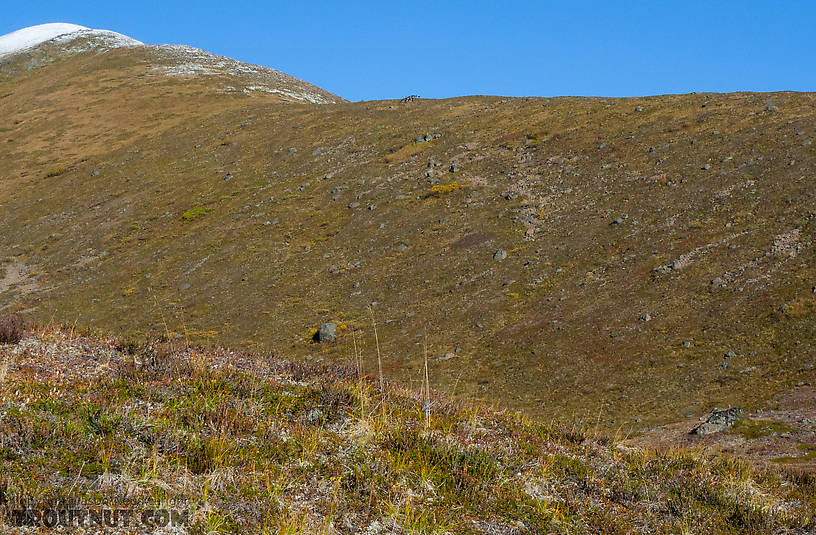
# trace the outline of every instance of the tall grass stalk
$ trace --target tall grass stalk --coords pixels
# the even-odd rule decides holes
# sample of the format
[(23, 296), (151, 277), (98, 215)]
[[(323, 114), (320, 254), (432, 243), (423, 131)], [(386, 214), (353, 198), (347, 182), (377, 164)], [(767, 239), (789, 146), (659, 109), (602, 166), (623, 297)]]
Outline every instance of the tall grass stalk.
[(384, 423), (386, 419), (385, 393), (384, 380), (382, 364), (382, 360), (377, 331), (375, 318), (374, 315), (373, 310), (370, 305), (368, 308), (371, 318), (372, 325), (374, 333), (378, 364), (379, 380), (381, 399), (382, 418)]

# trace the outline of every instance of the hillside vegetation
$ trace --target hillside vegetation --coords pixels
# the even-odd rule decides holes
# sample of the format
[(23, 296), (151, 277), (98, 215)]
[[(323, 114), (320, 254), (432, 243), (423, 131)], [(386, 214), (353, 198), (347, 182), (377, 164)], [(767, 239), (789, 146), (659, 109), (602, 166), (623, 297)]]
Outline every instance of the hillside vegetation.
[[(588, 418), (603, 428), (640, 427), (701, 416), (714, 406), (759, 407), (779, 391), (814, 381), (814, 261), (814, 94), (697, 94), (629, 99), (468, 97), (434, 101), (299, 104), (277, 93), (236, 89), (235, 77), (152, 69), (153, 53), (136, 48), (31, 62), (21, 57), (0, 67), (0, 309), (23, 310), (40, 321), (68, 321), (143, 341), (161, 335), (279, 355), (294, 360), (349, 362), (356, 332), (367, 355), (374, 351), (369, 306), (378, 323), (385, 376), (405, 386), (417, 386), (424, 376), (423, 345), (428, 348), (430, 381), (436, 391), (523, 409), (537, 420)], [(335, 343), (314, 344), (311, 334), (326, 321), (340, 325)]]
[(189, 511), (186, 531), (194, 533), (522, 534), (527, 533), (810, 533), (816, 521), (816, 483), (811, 475), (759, 470), (742, 461), (704, 458), (682, 451), (662, 453), (626, 447), (613, 440), (595, 438), (585, 430), (531, 422), (528, 418), (411, 391), (367, 378), (360, 371), (371, 371), (374, 363), (363, 358), (358, 368), (328, 367), (224, 350), (204, 351), (179, 344), (155, 343), (142, 347), (104, 338), (82, 336), (71, 330), (44, 329), (25, 334), (19, 344), (0, 345), (0, 522), (8, 521), (10, 512), (28, 507), (35, 511), (65, 508), (77, 503), (158, 507), (170, 503)]

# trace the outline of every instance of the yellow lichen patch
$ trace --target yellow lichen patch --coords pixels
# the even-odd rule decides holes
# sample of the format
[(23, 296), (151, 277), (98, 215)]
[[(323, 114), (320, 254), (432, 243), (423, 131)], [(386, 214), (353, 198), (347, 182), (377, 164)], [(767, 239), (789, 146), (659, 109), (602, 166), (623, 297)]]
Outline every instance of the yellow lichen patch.
[(135, 290), (134, 286), (123, 291), (122, 294), (124, 296), (128, 296), (132, 294)]
[(461, 188), (463, 186), (457, 182), (452, 183), (443, 185), (436, 185), (432, 186), (430, 190), (432, 194), (443, 194), (448, 193)]

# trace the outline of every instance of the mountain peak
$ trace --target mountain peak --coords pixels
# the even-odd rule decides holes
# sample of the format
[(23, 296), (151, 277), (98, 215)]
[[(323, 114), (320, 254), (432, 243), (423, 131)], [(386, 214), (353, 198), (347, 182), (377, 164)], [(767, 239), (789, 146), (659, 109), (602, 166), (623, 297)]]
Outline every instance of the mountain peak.
[(133, 62), (140, 57), (148, 66), (147, 74), (192, 79), (210, 78), (219, 80), (221, 92), (277, 95), (283, 102), (326, 103), (342, 102), (343, 99), (313, 85), (271, 68), (249, 64), (192, 47), (180, 45), (148, 45), (114, 31), (93, 29), (69, 23), (51, 23), (24, 28), (0, 37), (0, 62), (6, 75), (28, 71), (35, 67), (49, 64), (89, 52), (101, 54), (118, 49), (130, 49), (127, 53)]
[(70, 23), (48, 23), (25, 28), (0, 36), (0, 57), (20, 52), (54, 39), (67, 36), (71, 38), (99, 36), (113, 37), (120, 46), (127, 46), (142, 45), (139, 41), (118, 33), (106, 30), (97, 30)]

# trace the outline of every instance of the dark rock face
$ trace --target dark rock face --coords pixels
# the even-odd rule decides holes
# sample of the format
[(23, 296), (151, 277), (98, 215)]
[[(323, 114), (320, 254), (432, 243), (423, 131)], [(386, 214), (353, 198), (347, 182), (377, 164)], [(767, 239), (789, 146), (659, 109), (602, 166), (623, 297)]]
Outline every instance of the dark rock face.
[(722, 431), (733, 426), (742, 412), (742, 409), (735, 407), (725, 409), (715, 409), (710, 413), (705, 421), (690, 431), (690, 434), (699, 435), (701, 436)]

